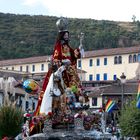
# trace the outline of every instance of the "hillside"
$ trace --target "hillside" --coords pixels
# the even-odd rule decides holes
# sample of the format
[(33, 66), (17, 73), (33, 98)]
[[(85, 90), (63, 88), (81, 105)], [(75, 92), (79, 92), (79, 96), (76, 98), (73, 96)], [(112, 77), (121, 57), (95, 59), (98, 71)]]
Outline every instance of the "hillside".
[[(57, 22), (58, 17), (42, 16), (43, 15), (38, 16), (22, 15), (8, 14), (0, 13), (0, 60), (4, 59), (19, 58), (44, 55), (51, 54), (53, 50), (54, 45), (57, 35), (56, 20)], [(93, 50), (106, 48), (127, 47), (135, 45), (140, 43), (140, 25), (139, 21), (135, 22), (119, 22), (109, 21), (99, 20), (101, 21), (90, 19), (77, 19), (68, 18), (69, 24), (68, 29), (70, 32), (71, 46), (75, 48), (79, 46), (79, 40), (78, 36), (81, 32), (85, 32), (84, 46), (85, 50)]]

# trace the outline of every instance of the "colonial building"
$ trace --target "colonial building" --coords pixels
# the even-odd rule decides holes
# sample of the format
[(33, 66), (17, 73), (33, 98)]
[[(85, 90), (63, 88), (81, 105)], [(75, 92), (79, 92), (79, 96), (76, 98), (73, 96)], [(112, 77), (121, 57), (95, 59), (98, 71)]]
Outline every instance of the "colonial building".
[(111, 80), (115, 80), (120, 77), (123, 72), (126, 75), (127, 79), (131, 79), (137, 76), (139, 79), (139, 75), (140, 55), (140, 45), (138, 46), (137, 46), (126, 48), (116, 48), (100, 50), (92, 51), (85, 52), (85, 56), (82, 60), (78, 60), (77, 67), (79, 68), (83, 67), (81, 68), (86, 71), (86, 81), (90, 81)]
[[(0, 69), (3, 70), (8, 70), (16, 72), (22, 72), (20, 73), (24, 72), (28, 73), (29, 76), (30, 74), (30, 78), (34, 78), (36, 79), (40, 78), (40, 80), (44, 77), (48, 70), (49, 66), (49, 58), (51, 57), (47, 56), (40, 56), (38, 57), (32, 57), (28, 58), (16, 59), (6, 60), (0, 61)], [(86, 71), (85, 71), (80, 68), (77, 72), (78, 72), (81, 79), (84, 80), (85, 80), (85, 75)]]
[[(83, 77), (82, 81), (90, 81), (111, 80), (116, 80), (117, 76), (119, 78), (123, 71), (128, 79), (131, 79), (135, 77), (139, 77), (140, 51), (140, 44), (139, 46), (135, 46), (127, 48), (116, 48), (100, 50), (90, 51), (85, 52), (85, 56), (77, 62), (77, 67), (82, 70), (84, 70), (85, 77)], [(33, 57), (20, 59), (6, 60), (0, 61), (0, 67), (1, 69), (12, 70), (23, 72), (28, 72), (32, 74), (39, 73), (45, 73), (48, 71), (49, 63), (48, 65), (49, 56), (40, 56), (38, 57)], [(83, 72), (79, 72), (80, 75)]]
[(1, 70), (0, 68), (0, 106), (1, 106), (7, 102), (8, 104), (13, 103), (18, 107), (22, 108), (23, 111), (26, 111), (30, 109), (30, 110), (34, 110), (36, 107), (38, 100), (38, 95), (33, 95), (27, 94), (23, 88), (15, 87), (15, 85), (17, 85), (19, 81), (23, 81), (23, 78), (26, 77), (30, 76), (29, 73), (23, 72), (14, 71), (10, 70)]
[[(86, 89), (86, 92), (89, 94), (90, 98), (90, 107), (93, 108), (98, 108), (102, 107), (105, 98), (112, 95), (116, 97), (117, 94), (121, 100), (122, 91), (120, 86), (115, 86), (114, 88), (114, 82), (121, 78), (120, 77), (123, 72), (126, 75), (127, 85), (129, 80), (129, 86), (124, 86), (127, 87), (127, 92), (124, 91), (124, 96), (133, 95), (131, 94), (136, 93), (138, 82), (140, 78), (140, 45), (137, 46), (135, 46), (127, 48), (117, 48), (89, 51), (85, 52), (85, 53), (84, 57), (78, 60), (77, 63), (78, 73), (84, 87), (85, 85)], [(28, 74), (28, 77), (41, 81), (44, 77), (49, 67), (49, 56), (41, 56), (37, 57), (33, 57), (20, 59), (6, 60), (0, 61), (0, 69), (3, 70), (16, 71), (29, 73)], [(25, 79), (27, 75), (23, 75)], [(131, 82), (132, 78), (135, 82)], [(131, 88), (131, 86), (135, 87), (136, 88)]]

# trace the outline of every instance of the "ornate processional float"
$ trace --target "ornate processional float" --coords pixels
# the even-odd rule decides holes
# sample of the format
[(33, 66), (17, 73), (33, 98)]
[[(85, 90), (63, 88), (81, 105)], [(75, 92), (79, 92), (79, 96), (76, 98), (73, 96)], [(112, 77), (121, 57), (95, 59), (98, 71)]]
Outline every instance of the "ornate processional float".
[[(87, 111), (89, 108), (89, 101), (88, 96), (84, 93), (77, 71), (77, 59), (81, 59), (81, 49), (83, 49), (82, 45), (83, 33), (80, 39), (80, 47), (76, 49), (72, 49), (69, 43), (69, 32), (67, 29), (68, 21), (64, 18), (60, 18), (56, 23), (58, 30), (58, 34), (53, 53), (49, 63), (50, 63), (50, 66), (43, 83), (41, 91), (39, 92), (38, 103), (35, 111), (32, 117), (26, 121), (23, 130), (22, 135), (23, 139), (29, 137), (33, 136), (34, 134), (43, 133), (46, 137), (52, 134), (53, 136), (55, 130), (62, 132), (68, 130), (80, 130), (81, 132), (85, 130), (91, 130), (93, 126), (99, 123), (100, 117), (92, 115)], [(23, 82), (23, 86), (26, 92), (34, 94), (38, 91), (37, 84), (34, 80), (27, 80)], [(75, 131), (70, 131), (73, 133)], [(85, 134), (80, 133), (83, 135)]]

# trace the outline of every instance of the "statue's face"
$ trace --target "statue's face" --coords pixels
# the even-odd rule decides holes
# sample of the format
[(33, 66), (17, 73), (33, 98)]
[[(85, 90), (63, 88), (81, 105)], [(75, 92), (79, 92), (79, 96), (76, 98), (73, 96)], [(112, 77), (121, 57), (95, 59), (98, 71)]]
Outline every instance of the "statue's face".
[(63, 37), (64, 40), (67, 41), (69, 40), (69, 36), (68, 32), (65, 32), (64, 36)]

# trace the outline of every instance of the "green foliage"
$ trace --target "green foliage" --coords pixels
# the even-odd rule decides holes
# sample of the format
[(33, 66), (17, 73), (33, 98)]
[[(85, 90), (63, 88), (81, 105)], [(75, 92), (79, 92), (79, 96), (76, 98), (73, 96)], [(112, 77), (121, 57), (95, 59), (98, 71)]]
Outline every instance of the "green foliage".
[(125, 108), (121, 113), (121, 115), (119, 119), (121, 130), (123, 135), (125, 136), (129, 136), (140, 137), (140, 109), (136, 108), (136, 101), (131, 101), (133, 102), (129, 105), (125, 106)]
[[(6, 14), (0, 13), (0, 60), (3, 59), (21, 58), (26, 57), (35, 56), (48, 55), (52, 54), (56, 38), (57, 38), (57, 30), (56, 25), (57, 17), (45, 16), (16, 15), (14, 14)], [(103, 20), (99, 21), (91, 19), (86, 19), (68, 18), (69, 22), (68, 29), (70, 32), (70, 43), (73, 48), (79, 47), (79, 40), (78, 35), (82, 32), (86, 33), (85, 34), (84, 46), (85, 50), (96, 50), (106, 48), (114, 48), (119, 47), (119, 40), (123, 37), (129, 40), (128, 44), (123, 43), (123, 47), (126, 47), (134, 45), (133, 42), (139, 43), (140, 37), (139, 22), (135, 23), (128, 23), (123, 22), (123, 23), (111, 21), (107, 21)]]
[(23, 122), (23, 112), (21, 111), (22, 110), (13, 106), (7, 106), (9, 105), (0, 107), (0, 139), (1, 137), (7, 135), (5, 136), (12, 137), (10, 136), (14, 137), (21, 132), (21, 126)]

